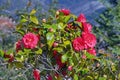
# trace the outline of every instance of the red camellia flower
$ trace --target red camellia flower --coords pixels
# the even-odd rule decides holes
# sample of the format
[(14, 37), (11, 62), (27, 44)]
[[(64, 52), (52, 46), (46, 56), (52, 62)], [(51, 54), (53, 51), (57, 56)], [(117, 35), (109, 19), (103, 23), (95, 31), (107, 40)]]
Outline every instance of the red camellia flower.
[(53, 80), (51, 75), (47, 75), (47, 80)]
[(83, 25), (83, 31), (86, 32), (91, 32), (92, 31), (92, 27), (91, 24), (85, 22), (81, 24)]
[(83, 50), (85, 48), (84, 44), (84, 40), (80, 37), (78, 37), (74, 39), (72, 43), (74, 50), (77, 51)]
[(87, 52), (95, 56), (96, 56), (96, 50), (93, 48), (89, 49), (88, 48)]
[(14, 60), (14, 56), (11, 52), (11, 54), (6, 54), (6, 51), (4, 54), (4, 57), (9, 59), (8, 62), (13, 62)]
[(32, 49), (36, 47), (38, 42), (38, 36), (32, 33), (28, 33), (25, 35), (24, 36), (22, 39), (23, 44), (25, 48), (27, 48)]
[(35, 80), (40, 80), (40, 71), (38, 69), (34, 69), (33, 71), (33, 75)]
[(65, 15), (66, 15), (66, 16), (70, 14), (70, 10), (66, 9), (62, 9), (58, 11), (61, 12)]
[(85, 47), (86, 49), (89, 48), (93, 48), (96, 44), (96, 38), (94, 34), (90, 33), (83, 32), (82, 35), (82, 37), (85, 43)]
[(17, 52), (22, 49), (22, 44), (21, 46), (22, 42), (21, 40), (18, 40), (18, 42), (16, 42), (16, 52)]
[(57, 54), (57, 51), (55, 49), (53, 52), (53, 53), (54, 58)]
[(86, 18), (85, 18), (84, 14), (80, 14), (77, 19), (78, 22), (86, 22)]
[(63, 67), (65, 67), (63, 66), (67, 63), (62, 63), (61, 58), (62, 55), (57, 55), (55, 56), (56, 64), (57, 64), (59, 69), (61, 69)]

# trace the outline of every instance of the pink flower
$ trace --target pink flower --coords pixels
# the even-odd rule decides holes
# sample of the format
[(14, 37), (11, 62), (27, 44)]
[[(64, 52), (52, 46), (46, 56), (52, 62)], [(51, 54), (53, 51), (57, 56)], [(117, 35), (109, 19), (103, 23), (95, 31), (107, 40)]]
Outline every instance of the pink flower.
[(83, 32), (82, 35), (82, 37), (85, 43), (85, 47), (86, 49), (89, 48), (93, 48), (96, 44), (96, 38), (94, 34), (90, 33)]
[(32, 49), (36, 47), (38, 42), (38, 36), (32, 33), (28, 33), (25, 35), (24, 36), (22, 39), (23, 44), (25, 48), (27, 48)]
[(78, 22), (86, 22), (86, 18), (85, 18), (84, 14), (80, 14), (77, 19)]
[(83, 50), (85, 46), (83, 45), (85, 44), (83, 39), (80, 37), (78, 37), (74, 39), (72, 43), (74, 50), (77, 51)]
[(89, 49), (88, 48), (87, 52), (95, 56), (96, 56), (96, 50), (93, 48)]
[(38, 69), (34, 69), (33, 71), (33, 75), (35, 80), (40, 80), (40, 71)]
[(84, 33), (85, 32), (91, 32), (92, 30), (92, 28), (91, 24), (85, 22), (83, 23), (82, 24)]
[(61, 12), (65, 15), (66, 15), (66, 16), (70, 14), (70, 10), (66, 9), (62, 9), (58, 11)]
[(22, 42), (21, 40), (18, 40), (18, 42), (16, 42), (16, 52), (17, 52), (22, 49), (22, 44), (21, 46)]

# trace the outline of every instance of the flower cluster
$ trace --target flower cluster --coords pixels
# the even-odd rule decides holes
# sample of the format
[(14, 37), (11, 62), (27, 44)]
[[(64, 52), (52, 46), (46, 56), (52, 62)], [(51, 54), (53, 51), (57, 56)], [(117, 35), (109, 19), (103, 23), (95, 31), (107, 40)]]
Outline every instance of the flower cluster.
[(72, 45), (73, 43), (73, 47), (75, 51), (87, 50), (87, 52), (89, 52), (91, 54), (96, 55), (95, 49), (94, 48), (96, 44), (96, 39), (95, 35), (91, 33), (92, 27), (90, 23), (87, 23), (86, 19), (84, 15), (85, 14), (80, 14), (78, 18), (77, 17), (77, 21), (81, 23), (82, 25), (82, 32), (81, 36), (78, 37), (74, 39)]
[[(15, 59), (21, 62), (27, 62), (31, 64), (32, 66), (33, 72), (33, 76), (35, 80), (40, 80), (40, 75), (42, 75), (42, 71), (44, 75), (45, 73), (46, 80), (51, 80), (55, 78), (57, 80), (62, 76), (62, 77), (71, 76), (73, 77), (72, 73), (73, 74), (78, 74), (81, 72), (79, 71), (78, 73), (79, 68), (83, 68), (82, 66), (78, 67), (80, 65), (76, 62), (78, 62), (81, 60), (86, 60), (86, 52), (93, 55), (92, 57), (95, 57), (96, 53), (95, 48), (96, 42), (96, 38), (94, 34), (92, 32), (92, 25), (89, 23), (87, 21), (84, 15), (85, 14), (80, 14), (77, 19), (73, 14), (72, 15), (68, 9), (61, 9), (57, 11), (55, 17), (56, 19), (51, 20), (49, 21), (46, 19), (45, 18), (41, 20), (42, 23), (40, 24), (35, 15), (32, 14), (36, 12), (35, 11), (31, 11), (30, 15), (27, 16), (30, 17), (30, 21), (30, 22), (26, 22), (26, 24), (30, 23), (30, 25), (28, 25), (28, 28), (19, 29), (18, 31), (25, 30), (23, 34), (22, 32), (22, 38), (17, 41), (19, 42), (16, 42), (16, 53), (13, 58), (9, 57), (7, 58), (11, 59), (10, 62), (14, 60), (12, 59)], [(42, 65), (43, 65), (46, 72), (43, 72), (45, 71), (40, 69), (44, 68), (39, 65)], [(80, 53), (82, 54), (78, 54), (78, 52)], [(92, 58), (89, 60), (94, 59)], [(36, 25), (35, 26), (35, 27), (32, 26)], [(49, 59), (46, 58), (50, 57), (49, 58)], [(29, 21), (29, 20), (25, 20), (28, 21)], [(23, 25), (24, 26), (25, 22)], [(46, 69), (49, 68), (51, 69)], [(49, 70), (48, 72), (46, 71)]]

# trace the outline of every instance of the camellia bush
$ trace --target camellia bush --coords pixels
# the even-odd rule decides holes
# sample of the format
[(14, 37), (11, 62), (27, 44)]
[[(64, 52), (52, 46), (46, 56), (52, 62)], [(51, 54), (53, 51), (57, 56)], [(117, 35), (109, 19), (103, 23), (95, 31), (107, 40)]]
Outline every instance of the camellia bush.
[[(115, 72), (118, 67), (116, 67), (114, 63), (111, 62), (113, 61), (107, 61), (106, 55), (102, 54), (98, 57), (95, 48), (96, 42), (97, 44), (96, 37), (92, 32), (92, 24), (88, 23), (84, 15), (85, 14), (80, 14), (78, 17), (72, 14), (69, 10), (65, 9), (61, 9), (55, 12), (57, 13), (52, 18), (51, 16), (45, 19), (39, 20), (39, 17), (36, 17), (36, 11), (34, 8), (29, 14), (25, 14), (21, 15), (21, 17), (19, 23), (16, 28), (16, 34), (19, 38), (17, 42), (15, 44), (15, 48), (12, 50), (1, 51), (0, 53), (6, 62), (8, 62), (7, 67), (12, 69), (14, 68), (17, 72), (19, 69), (18, 76), (16, 76), (15, 80), (67, 80), (106, 80), (110, 79), (113, 80), (118, 78), (118, 75), (114, 75), (114, 74), (118, 74), (120, 72)], [(105, 67), (107, 63), (110, 65), (109, 68)], [(22, 75), (27, 75), (27, 77), (21, 78)], [(25, 69), (29, 70), (25, 70), (23, 73), (19, 72)], [(112, 64), (113, 69), (112, 67), (111, 69), (111, 64)]]

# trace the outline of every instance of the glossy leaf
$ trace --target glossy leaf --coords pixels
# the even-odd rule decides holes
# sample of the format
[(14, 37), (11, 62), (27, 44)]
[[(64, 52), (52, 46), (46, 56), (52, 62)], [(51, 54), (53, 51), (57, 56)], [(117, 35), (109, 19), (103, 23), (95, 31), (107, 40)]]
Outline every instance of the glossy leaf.
[(74, 74), (74, 80), (78, 80), (78, 75), (76, 74)]
[(67, 54), (63, 54), (65, 55), (62, 55), (62, 63), (65, 63), (66, 62), (68, 57)]
[(49, 49), (51, 48), (54, 42), (54, 34), (52, 33), (48, 33), (46, 34), (47, 42)]
[(42, 54), (42, 49), (40, 49), (36, 51), (35, 50), (36, 54)]
[(38, 24), (39, 24), (38, 20), (36, 16), (30, 16), (30, 19), (33, 23)]

